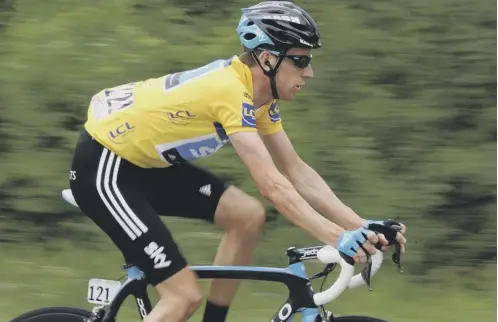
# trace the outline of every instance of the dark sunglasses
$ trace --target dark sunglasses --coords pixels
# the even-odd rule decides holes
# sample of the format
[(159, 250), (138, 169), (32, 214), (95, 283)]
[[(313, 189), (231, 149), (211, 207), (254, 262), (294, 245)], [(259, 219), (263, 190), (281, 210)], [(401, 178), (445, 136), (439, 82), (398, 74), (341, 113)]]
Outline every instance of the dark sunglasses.
[(303, 69), (307, 67), (311, 63), (312, 59), (312, 55), (291, 55), (283, 54), (285, 55), (280, 55), (282, 56), (289, 59), (293, 62), (296, 67)]

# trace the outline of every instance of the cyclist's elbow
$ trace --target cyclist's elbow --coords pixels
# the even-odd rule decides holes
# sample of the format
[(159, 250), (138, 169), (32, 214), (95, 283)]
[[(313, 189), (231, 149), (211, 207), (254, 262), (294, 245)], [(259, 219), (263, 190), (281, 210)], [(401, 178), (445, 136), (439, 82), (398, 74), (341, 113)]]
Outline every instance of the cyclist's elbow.
[(258, 187), (260, 194), (266, 199), (270, 201), (271, 201), (271, 192), (275, 190), (275, 183), (271, 181), (268, 180), (263, 183), (259, 184)]
[(266, 199), (274, 204), (278, 204), (284, 199), (286, 194), (285, 191), (292, 187), (290, 183), (284, 176), (280, 175), (273, 176), (269, 176), (263, 179), (258, 185), (259, 191), (262, 196)]

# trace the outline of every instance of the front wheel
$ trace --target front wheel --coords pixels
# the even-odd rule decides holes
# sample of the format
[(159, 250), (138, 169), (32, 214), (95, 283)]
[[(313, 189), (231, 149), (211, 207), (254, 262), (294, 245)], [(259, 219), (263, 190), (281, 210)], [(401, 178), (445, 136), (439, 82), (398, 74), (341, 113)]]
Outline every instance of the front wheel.
[(375, 318), (370, 317), (354, 316), (345, 316), (341, 317), (334, 318), (329, 322), (388, 322), (385, 320), (383, 320)]
[(91, 316), (91, 312), (82, 309), (67, 307), (49, 307), (47, 308), (37, 309), (23, 314), (17, 317), (9, 322), (83, 322)]

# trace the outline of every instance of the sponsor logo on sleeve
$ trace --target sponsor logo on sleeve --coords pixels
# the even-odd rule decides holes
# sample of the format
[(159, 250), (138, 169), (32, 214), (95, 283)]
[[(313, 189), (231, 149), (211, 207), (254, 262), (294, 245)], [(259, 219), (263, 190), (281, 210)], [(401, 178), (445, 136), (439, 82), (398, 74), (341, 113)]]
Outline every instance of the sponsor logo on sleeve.
[(274, 102), (270, 107), (268, 111), (268, 113), (269, 117), (272, 122), (277, 122), (281, 120), (279, 111), (279, 107), (277, 102)]
[(246, 103), (242, 103), (242, 126), (252, 127), (256, 127), (256, 123), (255, 110), (253, 105)]

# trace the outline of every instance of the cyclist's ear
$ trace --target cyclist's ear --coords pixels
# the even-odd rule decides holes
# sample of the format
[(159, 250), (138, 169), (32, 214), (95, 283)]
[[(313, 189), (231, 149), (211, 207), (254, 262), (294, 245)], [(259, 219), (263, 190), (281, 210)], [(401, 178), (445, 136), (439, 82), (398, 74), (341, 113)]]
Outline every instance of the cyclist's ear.
[(268, 71), (274, 66), (274, 62), (272, 62), (272, 57), (274, 57), (269, 51), (265, 50), (259, 54), (258, 58), (267, 72)]
[(271, 64), (269, 59), (268, 59), (266, 60), (265, 61), (265, 65), (269, 68), (266, 70), (269, 70), (273, 68), (273, 66)]

